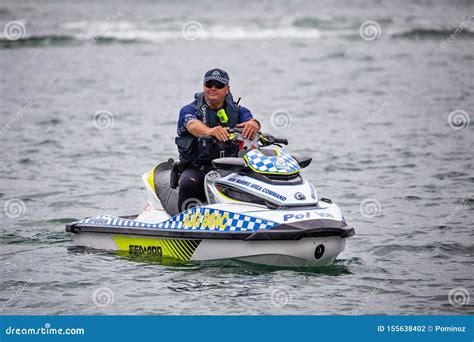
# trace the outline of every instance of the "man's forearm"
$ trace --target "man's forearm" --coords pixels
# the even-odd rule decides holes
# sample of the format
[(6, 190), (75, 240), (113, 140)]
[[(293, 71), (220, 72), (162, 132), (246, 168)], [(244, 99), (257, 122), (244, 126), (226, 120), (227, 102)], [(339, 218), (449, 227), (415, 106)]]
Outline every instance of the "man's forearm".
[(187, 131), (191, 134), (195, 136), (209, 135), (209, 132), (210, 128), (200, 121), (198, 120), (191, 120), (186, 126)]

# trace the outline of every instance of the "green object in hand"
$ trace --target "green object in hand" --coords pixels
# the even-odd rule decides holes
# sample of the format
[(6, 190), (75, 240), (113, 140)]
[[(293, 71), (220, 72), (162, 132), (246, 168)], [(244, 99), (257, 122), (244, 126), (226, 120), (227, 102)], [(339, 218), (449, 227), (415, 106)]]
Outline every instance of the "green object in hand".
[(217, 116), (222, 124), (228, 124), (228, 117), (225, 111), (226, 110), (222, 108), (217, 112)]

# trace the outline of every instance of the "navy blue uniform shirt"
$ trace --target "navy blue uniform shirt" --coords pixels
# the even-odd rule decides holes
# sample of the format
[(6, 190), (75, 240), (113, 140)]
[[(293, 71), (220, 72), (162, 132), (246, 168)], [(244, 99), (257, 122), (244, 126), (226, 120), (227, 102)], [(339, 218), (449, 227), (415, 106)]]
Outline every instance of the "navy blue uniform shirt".
[[(194, 102), (183, 107), (180, 111), (179, 115), (177, 133), (179, 137), (185, 136), (189, 134), (186, 128), (186, 124), (191, 120), (198, 119)], [(238, 123), (246, 122), (254, 118), (253, 116), (248, 108), (239, 105), (239, 114)]]

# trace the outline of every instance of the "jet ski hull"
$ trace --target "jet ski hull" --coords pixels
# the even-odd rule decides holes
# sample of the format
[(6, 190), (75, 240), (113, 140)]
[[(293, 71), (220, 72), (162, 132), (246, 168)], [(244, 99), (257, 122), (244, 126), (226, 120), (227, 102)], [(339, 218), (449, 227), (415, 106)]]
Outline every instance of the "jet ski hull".
[[(215, 220), (214, 226), (203, 228), (203, 222), (198, 226), (192, 226), (194, 220), (188, 222), (191, 226), (187, 227), (183, 224), (171, 228), (173, 218), (167, 221), (169, 223), (149, 224), (130, 218), (120, 218), (103, 215), (66, 225), (66, 230), (74, 234), (74, 240), (76, 245), (105, 250), (126, 252), (131, 255), (146, 255), (171, 258), (181, 261), (205, 261), (231, 259), (265, 265), (287, 267), (311, 267), (329, 265), (345, 248), (345, 238), (354, 235), (354, 230), (342, 221), (330, 220), (310, 220), (287, 223), (276, 223), (272, 227), (268, 221), (260, 220), (261, 225), (247, 230), (242, 227), (229, 227), (234, 230), (223, 230)], [(162, 228), (167, 224), (170, 228)]]
[(313, 267), (330, 265), (345, 248), (345, 239), (338, 237), (314, 238), (309, 237), (294, 241), (283, 240), (257, 241), (209, 239), (200, 240), (194, 239), (147, 237), (137, 235), (98, 233), (86, 233), (75, 234), (74, 241), (76, 245), (104, 250), (125, 252), (131, 255), (153, 256), (171, 258), (181, 261), (212, 261), (230, 259), (271, 266), (288, 267)]
[(171, 160), (158, 164), (141, 177), (150, 199), (141, 214), (131, 217), (119, 217), (107, 215), (86, 218), (66, 225), (66, 231), (71, 232), (77, 245), (138, 255), (149, 255), (186, 261), (206, 261), (232, 259), (264, 265), (288, 267), (311, 267), (328, 265), (344, 250), (346, 238), (354, 235), (354, 229), (347, 225), (339, 207), (329, 199), (319, 197), (314, 187), (299, 174), (299, 169), (308, 165), (310, 159), (298, 161), (286, 152), (278, 150), (249, 150), (243, 158), (220, 158), (212, 160), (215, 168), (207, 173), (204, 182), (207, 202), (203, 203), (193, 197), (182, 203), (183, 211), (178, 211), (177, 165)]

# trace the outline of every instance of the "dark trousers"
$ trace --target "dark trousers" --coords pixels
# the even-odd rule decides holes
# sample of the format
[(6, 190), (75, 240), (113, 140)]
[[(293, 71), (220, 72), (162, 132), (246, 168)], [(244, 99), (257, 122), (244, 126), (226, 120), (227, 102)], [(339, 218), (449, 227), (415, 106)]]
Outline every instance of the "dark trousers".
[(187, 168), (181, 175), (179, 180), (179, 184), (178, 207), (180, 212), (190, 208), (201, 204), (206, 201), (205, 191), (204, 187), (204, 183), (205, 173), (197, 168)]

